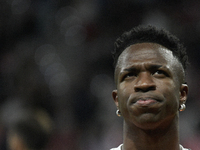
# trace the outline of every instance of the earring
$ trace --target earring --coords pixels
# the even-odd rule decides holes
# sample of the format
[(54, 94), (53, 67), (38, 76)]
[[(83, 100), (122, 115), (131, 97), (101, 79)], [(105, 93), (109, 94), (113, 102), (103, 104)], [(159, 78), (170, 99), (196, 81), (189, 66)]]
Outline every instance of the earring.
[(117, 109), (116, 114), (118, 117), (121, 117), (121, 113), (119, 109)]
[(184, 111), (186, 109), (186, 105), (185, 104), (181, 104), (181, 107), (180, 105), (179, 111)]

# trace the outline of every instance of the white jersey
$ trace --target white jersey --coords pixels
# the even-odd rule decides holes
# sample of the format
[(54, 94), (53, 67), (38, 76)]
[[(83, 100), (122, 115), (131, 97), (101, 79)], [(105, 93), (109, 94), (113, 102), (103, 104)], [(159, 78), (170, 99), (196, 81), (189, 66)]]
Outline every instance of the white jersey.
[(119, 145), (117, 148), (113, 148), (109, 150), (122, 150), (122, 145), (124, 144)]
[[(113, 148), (109, 150), (122, 150), (122, 145), (124, 144), (119, 145), (117, 148)], [(180, 150), (189, 150), (191, 149), (184, 148), (181, 144), (180, 146)]]

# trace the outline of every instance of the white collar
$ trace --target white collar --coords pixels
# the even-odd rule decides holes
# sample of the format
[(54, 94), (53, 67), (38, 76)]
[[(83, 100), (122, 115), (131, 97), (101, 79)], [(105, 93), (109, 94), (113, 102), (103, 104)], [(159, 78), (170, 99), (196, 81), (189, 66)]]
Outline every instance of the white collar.
[[(122, 148), (123, 144), (119, 145), (117, 148), (113, 148), (109, 150), (122, 150)], [(180, 150), (191, 150), (186, 148), (185, 148), (181, 145), (178, 146), (180, 146)]]

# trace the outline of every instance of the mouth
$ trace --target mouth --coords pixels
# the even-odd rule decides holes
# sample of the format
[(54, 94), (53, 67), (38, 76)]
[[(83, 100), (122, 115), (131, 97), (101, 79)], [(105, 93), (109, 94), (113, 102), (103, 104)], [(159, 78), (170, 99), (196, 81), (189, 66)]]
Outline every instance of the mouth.
[(139, 99), (141, 100), (137, 100), (135, 104), (142, 105), (142, 106), (151, 105), (158, 102), (157, 100), (151, 99)]
[(140, 98), (134, 99), (131, 103), (131, 104), (136, 105), (143, 106), (147, 106), (155, 104), (160, 102), (162, 101), (157, 98), (147, 97), (142, 97), (144, 98)]

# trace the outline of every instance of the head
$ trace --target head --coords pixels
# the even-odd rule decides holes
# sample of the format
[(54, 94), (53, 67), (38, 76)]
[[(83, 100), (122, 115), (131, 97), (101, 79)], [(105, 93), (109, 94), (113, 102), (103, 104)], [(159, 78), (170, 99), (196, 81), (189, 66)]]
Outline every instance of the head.
[(133, 28), (129, 31), (128, 32), (124, 32), (116, 41), (114, 45), (114, 50), (112, 53), (114, 60), (114, 64), (115, 70), (117, 69), (118, 61), (118, 59), (120, 55), (125, 49), (131, 45), (133, 45), (139, 43), (156, 43), (165, 47), (171, 51), (172, 51), (173, 54), (179, 61), (181, 63), (184, 70), (185, 72), (188, 62), (188, 57), (186, 52), (186, 48), (184, 46), (177, 37), (173, 35), (167, 31), (163, 29), (158, 29), (155, 27), (148, 25), (150, 26), (144, 27), (146, 26), (140, 26)]
[(180, 107), (187, 99), (188, 88), (185, 82), (185, 70), (188, 62), (186, 50), (178, 38), (163, 29), (158, 29), (154, 27), (150, 26), (145, 27), (139, 26), (123, 34), (115, 43), (115, 48), (113, 54), (115, 70), (115, 81), (117, 89), (113, 91), (113, 98), (117, 107), (126, 121), (136, 124), (142, 127), (153, 125), (163, 123), (170, 120), (178, 116), (178, 110)]
[(31, 115), (27, 117), (29, 118), (26, 118), (20, 119), (9, 126), (8, 131), (8, 137), (7, 142), (9, 150), (40, 150), (45, 149), (46, 146), (49, 141), (50, 136), (51, 132), (51, 121), (49, 117), (46, 113), (42, 111), (38, 111), (35, 116)]

